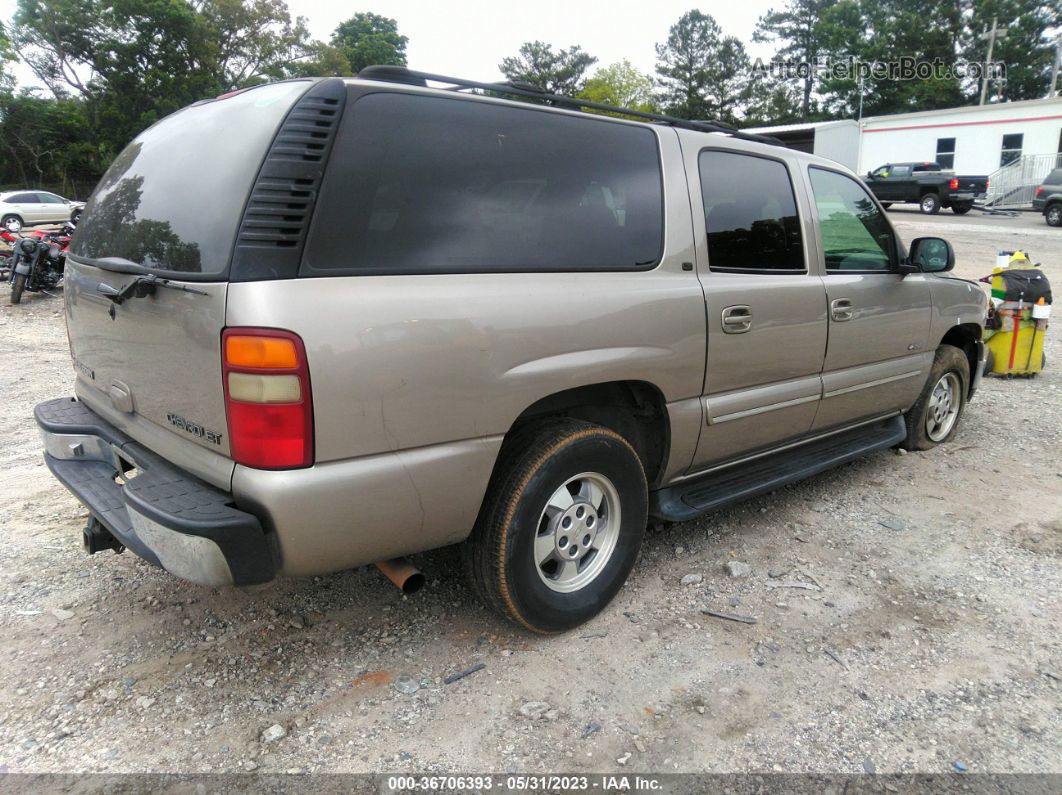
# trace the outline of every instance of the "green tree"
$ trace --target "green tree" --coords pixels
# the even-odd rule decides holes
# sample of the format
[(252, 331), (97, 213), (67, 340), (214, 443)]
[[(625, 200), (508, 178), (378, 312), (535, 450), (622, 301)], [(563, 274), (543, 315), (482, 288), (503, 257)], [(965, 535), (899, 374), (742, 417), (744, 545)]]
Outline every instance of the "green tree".
[(578, 46), (554, 51), (551, 45), (538, 41), (523, 43), (517, 56), (506, 57), (498, 67), (507, 80), (529, 83), (551, 93), (574, 97), (583, 89), (587, 70), (597, 62), (597, 58), (585, 52)]
[(92, 136), (82, 102), (77, 99), (40, 97), (33, 91), (16, 94), (4, 92), (0, 97), (0, 183), (33, 187), (46, 187), (69, 196), (84, 193), (79, 187), (91, 182), (98, 176), (100, 167), (95, 149), (90, 143)]
[(592, 102), (617, 106), (645, 112), (653, 112), (656, 108), (653, 93), (654, 85), (651, 77), (640, 72), (626, 60), (598, 69), (586, 82), (578, 97)]
[[(813, 64), (823, 56), (823, 45), (820, 21), (823, 14), (835, 4), (838, 0), (789, 0), (781, 10), (772, 9), (760, 18), (753, 36), (754, 42), (772, 42), (776, 44), (774, 59)], [(800, 79), (802, 92), (800, 118), (805, 121), (811, 118), (816, 109), (813, 100), (817, 76), (815, 69), (808, 69), (805, 76)]]
[[(1019, 100), (1045, 97), (1049, 88), (1052, 61), (1056, 50), (1048, 36), (1053, 31), (1057, 34), (1062, 28), (1062, 3), (1048, 0), (971, 0), (970, 12), (966, 17), (959, 48), (960, 55), (973, 62), (983, 61), (987, 54), (987, 43), (979, 36), (991, 28), (993, 18), (998, 18), (998, 25), (1007, 27), (1007, 37), (997, 39), (992, 59), (1006, 64), (1006, 81), (992, 81), (990, 97), (1001, 95), (1004, 100)], [(971, 101), (976, 101), (980, 88), (979, 81), (965, 82), (964, 87)]]
[(349, 19), (339, 24), (332, 35), (331, 44), (344, 55), (348, 63), (349, 72), (356, 75), (364, 67), (372, 65), (406, 65), (406, 49), (408, 38), (398, 33), (398, 26), (395, 20), (371, 13), (358, 13)]
[(686, 119), (715, 120), (731, 123), (736, 120), (747, 103), (752, 92), (751, 65), (742, 41), (732, 36), (724, 36), (713, 16), (694, 10), (685, 14), (671, 27), (666, 42), (656, 45), (658, 83), (661, 89), (660, 100), (669, 113)]

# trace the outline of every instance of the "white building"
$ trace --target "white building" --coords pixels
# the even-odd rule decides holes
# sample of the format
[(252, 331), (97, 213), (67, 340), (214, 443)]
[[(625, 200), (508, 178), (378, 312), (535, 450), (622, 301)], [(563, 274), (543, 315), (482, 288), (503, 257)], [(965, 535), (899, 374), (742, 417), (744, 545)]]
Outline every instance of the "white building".
[(860, 141), (859, 126), (855, 120), (838, 120), (833, 121), (752, 128), (747, 131), (772, 136), (783, 141), (788, 147), (829, 158), (857, 171), (859, 166), (859, 145)]
[(863, 118), (861, 123), (859, 173), (864, 173), (886, 163), (909, 161), (937, 161), (945, 168), (961, 174), (988, 175), (1024, 156), (1048, 156), (1062, 154), (1062, 97), (1049, 99), (1031, 100)]

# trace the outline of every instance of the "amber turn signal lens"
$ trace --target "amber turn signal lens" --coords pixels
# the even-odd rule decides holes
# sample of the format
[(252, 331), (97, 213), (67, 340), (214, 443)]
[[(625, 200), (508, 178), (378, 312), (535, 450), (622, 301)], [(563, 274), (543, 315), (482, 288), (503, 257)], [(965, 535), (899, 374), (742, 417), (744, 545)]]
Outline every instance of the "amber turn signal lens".
[(232, 367), (274, 369), (295, 369), (299, 364), (297, 351), (293, 341), (287, 338), (235, 335), (226, 336), (225, 355), (227, 364)]

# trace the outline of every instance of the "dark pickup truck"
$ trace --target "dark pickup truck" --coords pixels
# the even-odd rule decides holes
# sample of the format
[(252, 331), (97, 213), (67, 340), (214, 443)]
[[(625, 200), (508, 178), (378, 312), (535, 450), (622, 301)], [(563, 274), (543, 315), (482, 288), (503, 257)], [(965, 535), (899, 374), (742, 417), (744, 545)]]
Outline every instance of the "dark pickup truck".
[(934, 162), (908, 162), (887, 164), (868, 173), (865, 182), (886, 209), (893, 203), (917, 203), (924, 214), (935, 214), (943, 207), (950, 207), (955, 214), (966, 214), (973, 206), (976, 198), (987, 193), (988, 176), (958, 175), (942, 170), (939, 164)]

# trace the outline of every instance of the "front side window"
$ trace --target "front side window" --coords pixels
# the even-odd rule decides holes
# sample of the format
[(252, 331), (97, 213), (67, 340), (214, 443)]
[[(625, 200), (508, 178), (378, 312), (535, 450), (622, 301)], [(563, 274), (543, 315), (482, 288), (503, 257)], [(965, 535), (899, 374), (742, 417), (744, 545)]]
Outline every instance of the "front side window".
[(38, 193), (39, 201), (46, 204), (65, 204), (64, 200), (54, 194), (46, 193)]
[(656, 135), (645, 127), (491, 103), (391, 93), (373, 93), (348, 105), (322, 190), (301, 269), (302, 275), (507, 272), (538, 271), (633, 270), (653, 267), (661, 257), (663, 226), (661, 173)]
[(1004, 166), (1021, 158), (1023, 142), (1023, 134), (1010, 134), (1002, 136), (1002, 145), (1000, 165)]
[(763, 157), (706, 149), (699, 155), (699, 169), (706, 228), (709, 265), (711, 270), (736, 271), (803, 272), (805, 268), (801, 227), (788, 170), (784, 163)]
[(818, 168), (809, 169), (821, 232), (826, 268), (830, 271), (888, 271), (893, 269), (896, 261), (896, 244), (894, 236), (881, 210), (862, 186), (855, 180), (840, 173)]

